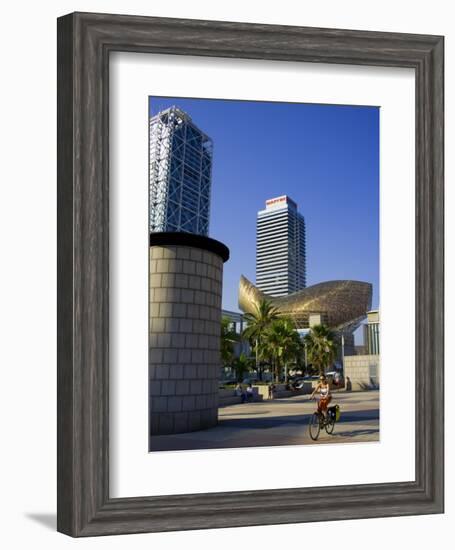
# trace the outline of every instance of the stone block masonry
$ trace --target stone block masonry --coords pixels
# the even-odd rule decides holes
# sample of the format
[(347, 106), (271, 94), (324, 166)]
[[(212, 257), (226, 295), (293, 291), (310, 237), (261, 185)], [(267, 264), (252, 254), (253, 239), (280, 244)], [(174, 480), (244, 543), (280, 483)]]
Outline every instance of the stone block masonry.
[[(150, 302), (149, 375), (149, 436), (180, 433), (210, 428), (218, 423), (218, 380), (220, 365), (220, 331), (223, 264), (229, 253), (226, 247), (214, 240), (196, 235), (152, 233), (150, 237)], [(166, 235), (170, 235), (170, 244), (166, 244)]]
[(353, 356), (345, 356), (344, 361), (344, 366), (345, 386), (348, 391), (363, 391), (379, 389), (380, 385), (380, 355), (355, 355)]

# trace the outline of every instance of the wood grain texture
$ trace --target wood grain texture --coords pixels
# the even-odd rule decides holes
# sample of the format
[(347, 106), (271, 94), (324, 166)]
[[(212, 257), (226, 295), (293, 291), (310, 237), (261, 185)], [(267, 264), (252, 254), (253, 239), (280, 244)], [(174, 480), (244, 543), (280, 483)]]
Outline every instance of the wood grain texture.
[[(58, 20), (58, 531), (74, 536), (194, 529), (436, 513), (443, 512), (443, 406), (440, 395), (443, 384), (443, 167), (443, 38), (434, 36), (278, 26), (111, 15), (74, 13)], [(409, 67), (415, 69), (416, 83), (416, 482), (309, 488), (114, 499), (109, 498), (109, 195), (108, 148), (109, 54), (112, 50), (273, 60)]]
[(58, 293), (57, 312), (58, 334), (57, 344), (58, 362), (57, 382), (58, 388), (57, 421), (57, 445), (59, 450), (57, 460), (57, 506), (59, 510), (65, 510), (65, 514), (58, 514), (57, 528), (64, 532), (74, 532), (72, 521), (74, 516), (73, 501), (74, 494), (71, 479), (73, 470), (72, 457), (73, 446), (68, 442), (72, 440), (72, 413), (73, 397), (71, 380), (73, 347), (71, 318), (73, 309), (72, 292), (73, 274), (72, 251), (72, 228), (73, 224), (72, 211), (73, 198), (72, 179), (72, 170), (73, 162), (70, 144), (73, 129), (72, 124), (73, 85), (72, 74), (72, 21), (68, 18), (59, 22), (58, 29), (58, 81), (57, 116), (58, 120), (57, 135), (57, 152), (58, 164), (57, 169), (58, 185), (57, 208), (58, 241), (57, 246), (57, 275)]

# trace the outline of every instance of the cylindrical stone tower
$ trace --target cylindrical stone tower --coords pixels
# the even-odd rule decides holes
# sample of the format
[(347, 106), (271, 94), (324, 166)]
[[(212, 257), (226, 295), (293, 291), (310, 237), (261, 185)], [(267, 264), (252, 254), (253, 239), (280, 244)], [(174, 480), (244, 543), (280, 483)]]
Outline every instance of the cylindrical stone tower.
[(208, 428), (216, 425), (218, 416), (218, 384), (221, 361), (220, 355), (221, 307), (223, 263), (229, 259), (229, 250), (223, 243), (207, 237), (188, 233), (150, 233), (150, 283), (149, 394), (149, 436), (182, 433)]

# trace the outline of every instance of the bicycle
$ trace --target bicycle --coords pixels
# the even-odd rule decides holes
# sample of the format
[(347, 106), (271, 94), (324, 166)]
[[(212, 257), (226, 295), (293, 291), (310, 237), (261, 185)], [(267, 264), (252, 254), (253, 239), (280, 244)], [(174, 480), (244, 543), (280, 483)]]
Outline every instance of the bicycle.
[(335, 424), (339, 416), (339, 406), (335, 405), (327, 409), (327, 413), (325, 416), (322, 412), (316, 411), (311, 415), (309, 425), (309, 431), (311, 439), (315, 441), (318, 439), (321, 429), (326, 429), (327, 434), (331, 435), (334, 430)]

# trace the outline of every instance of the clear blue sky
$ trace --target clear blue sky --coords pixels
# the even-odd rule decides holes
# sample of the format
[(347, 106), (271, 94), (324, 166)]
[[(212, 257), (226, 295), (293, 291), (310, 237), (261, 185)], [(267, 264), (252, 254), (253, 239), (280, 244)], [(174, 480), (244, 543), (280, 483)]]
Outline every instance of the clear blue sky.
[(240, 274), (255, 282), (255, 236), (257, 211), (265, 208), (265, 199), (285, 194), (292, 198), (305, 218), (307, 237), (307, 285), (337, 279), (352, 279), (371, 282), (373, 286), (373, 308), (379, 307), (379, 108), (348, 106), (150, 97), (150, 115), (174, 104), (188, 113), (198, 127), (213, 139), (214, 145), (210, 236), (223, 242), (229, 247), (231, 254), (224, 271), (223, 308), (238, 311), (237, 293)]

